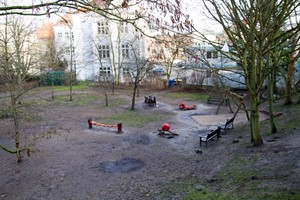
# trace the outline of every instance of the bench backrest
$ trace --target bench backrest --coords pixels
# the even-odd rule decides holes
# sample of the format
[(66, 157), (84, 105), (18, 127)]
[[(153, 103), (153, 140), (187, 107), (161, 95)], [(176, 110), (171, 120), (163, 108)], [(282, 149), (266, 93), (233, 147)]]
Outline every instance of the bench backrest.
[(208, 138), (214, 137), (214, 136), (219, 134), (220, 130), (219, 126), (217, 129), (210, 131), (212, 132), (208, 134), (207, 137)]

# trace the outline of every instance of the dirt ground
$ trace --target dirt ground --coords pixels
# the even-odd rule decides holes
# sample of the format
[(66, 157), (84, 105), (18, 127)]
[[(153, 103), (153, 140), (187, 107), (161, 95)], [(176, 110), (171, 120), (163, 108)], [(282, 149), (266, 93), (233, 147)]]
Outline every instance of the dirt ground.
[[(299, 124), (288, 134), (264, 137), (265, 145), (259, 148), (254, 148), (250, 146), (246, 119), (242, 113), (237, 114), (240, 118), (235, 123), (235, 128), (224, 135), (217, 141), (209, 142), (208, 146), (199, 147), (199, 136), (205, 134), (232, 115), (227, 107), (221, 107), (219, 114), (215, 115), (217, 106), (199, 102), (183, 101), (188, 105), (196, 104), (198, 109), (186, 111), (178, 110), (178, 104), (183, 100), (169, 98), (161, 92), (151, 92), (157, 96), (157, 107), (151, 107), (144, 103), (144, 95), (149, 95), (149, 91), (142, 91), (140, 95), (136, 100), (136, 111), (142, 115), (163, 115), (163, 120), (149, 123), (142, 127), (133, 127), (123, 124), (123, 133), (118, 134), (116, 128), (96, 127), (89, 129), (87, 119), (102, 119), (111, 114), (129, 110), (131, 99), (131, 91), (121, 91), (108, 98), (121, 98), (127, 102), (114, 107), (105, 107), (103, 97), (100, 101), (95, 100), (87, 104), (75, 104), (71, 102), (57, 103), (57, 100), (52, 100), (50, 91), (44, 91), (34, 92), (29, 98), (31, 103), (26, 108), (27, 119), (22, 123), (23, 133), (29, 138), (44, 136), (35, 141), (30, 157), (24, 156), (22, 163), (15, 164), (15, 156), (0, 150), (0, 199), (28, 199), (32, 200), (51, 199), (97, 199), (101, 200), (122, 199), (183, 199), (189, 195), (185, 188), (175, 187), (176, 183), (186, 183), (192, 181), (190, 185), (196, 191), (206, 190), (215, 192), (226, 190), (222, 185), (229, 190), (238, 191), (249, 190), (248, 186), (237, 183), (228, 178), (234, 171), (252, 169), (261, 170), (246, 175), (246, 182), (256, 182), (254, 188), (270, 188), (280, 191), (288, 192), (292, 197), (299, 198), (300, 178), (300, 149)], [(1, 118), (0, 123), (0, 144), (7, 146), (13, 146), (13, 139), (11, 134), (13, 130), (11, 118)], [(158, 136), (158, 130), (163, 123), (169, 123), (172, 131), (180, 135), (169, 139)], [(246, 162), (237, 170), (232, 167), (238, 158)], [(95, 93), (92, 91), (75, 91), (74, 99), (82, 97), (88, 92)], [(67, 95), (69, 92), (62, 92), (55, 95)]]

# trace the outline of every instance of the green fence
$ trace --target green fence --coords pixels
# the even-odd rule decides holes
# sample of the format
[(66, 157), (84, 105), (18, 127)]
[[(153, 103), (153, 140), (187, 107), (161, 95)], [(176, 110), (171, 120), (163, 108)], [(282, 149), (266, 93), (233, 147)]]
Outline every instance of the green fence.
[(54, 84), (55, 85), (63, 85), (65, 82), (65, 73), (62, 71), (55, 71), (51, 72), (48, 72), (42, 76), (41, 77), (41, 83), (42, 85), (46, 85), (48, 86), (52, 85), (52, 81)]

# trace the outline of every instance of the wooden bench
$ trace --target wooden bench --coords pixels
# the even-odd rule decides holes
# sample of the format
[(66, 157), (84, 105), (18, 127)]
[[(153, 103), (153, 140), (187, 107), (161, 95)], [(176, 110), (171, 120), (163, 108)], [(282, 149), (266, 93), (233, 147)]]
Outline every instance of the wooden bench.
[(207, 99), (207, 103), (210, 104), (218, 104), (218, 105), (220, 104), (229, 105), (229, 99), (227, 98), (221, 97), (223, 96), (213, 95), (209, 95), (209, 97)]
[(145, 98), (144, 102), (148, 104), (153, 107), (156, 106), (156, 97), (154, 96), (145, 96)]
[(209, 140), (213, 140), (214, 138), (218, 139), (220, 136), (220, 128), (218, 127), (217, 129), (213, 130), (205, 136), (200, 136), (200, 146), (201, 148), (201, 143), (204, 142), (205, 142), (205, 143), (207, 147), (207, 143)]
[(229, 129), (233, 129), (234, 127), (233, 123), (235, 118), (235, 116), (230, 119), (227, 119), (226, 123), (223, 125), (218, 125), (218, 126), (220, 129), (220, 131), (224, 131), (225, 134), (226, 132), (226, 130)]

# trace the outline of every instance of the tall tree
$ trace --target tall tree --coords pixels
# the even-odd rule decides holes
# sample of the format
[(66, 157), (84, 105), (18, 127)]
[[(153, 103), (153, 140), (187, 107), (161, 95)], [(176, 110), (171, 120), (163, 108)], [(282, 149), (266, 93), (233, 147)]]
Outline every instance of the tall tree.
[[(289, 59), (287, 72), (285, 78), (286, 85), (285, 92), (286, 99), (284, 104), (287, 105), (292, 103), (292, 86), (294, 70), (295, 64), (300, 55), (299, 46), (300, 37), (300, 32), (295, 33), (297, 34), (292, 34), (288, 41), (289, 41), (289, 45), (288, 49), (289, 53), (288, 57)], [(299, 5), (297, 9), (297, 6), (294, 11), (295, 12), (292, 12), (289, 18), (288, 25), (289, 26), (294, 28), (300, 26), (299, 12)]]
[[(269, 68), (266, 67), (266, 61), (265, 57), (279, 40), (286, 36), (279, 34), (280, 31), (284, 26), (290, 15), (300, 3), (296, 0), (283, 0), (279, 1), (273, 0), (243, 0), (239, 1), (229, 0), (222, 0), (218, 1), (212, 0), (202, 0), (209, 15), (220, 24), (224, 30), (230, 42), (235, 51), (230, 55), (230, 59), (234, 60), (241, 65), (245, 76), (246, 85), (251, 97), (250, 116), (250, 126), (252, 142), (257, 146), (262, 145), (263, 141), (260, 133), (259, 124), (259, 98), (262, 87), (267, 75), (271, 72)], [(289, 32), (294, 32), (296, 28), (291, 28)], [(273, 37), (274, 34), (278, 34), (276, 37)]]

